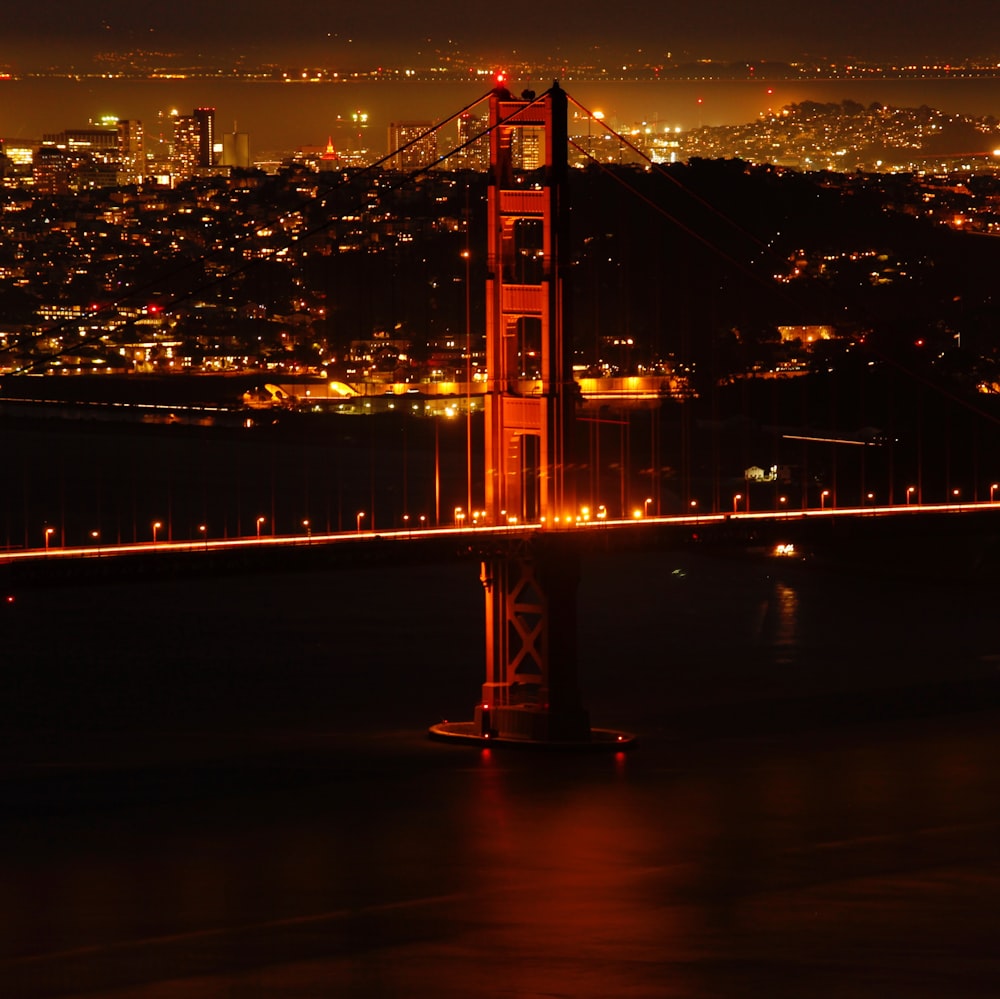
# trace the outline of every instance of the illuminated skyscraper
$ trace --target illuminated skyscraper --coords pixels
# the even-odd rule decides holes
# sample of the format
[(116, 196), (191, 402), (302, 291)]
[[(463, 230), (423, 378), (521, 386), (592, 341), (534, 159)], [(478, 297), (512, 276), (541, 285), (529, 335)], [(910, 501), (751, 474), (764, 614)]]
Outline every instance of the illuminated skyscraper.
[(212, 167), (215, 162), (215, 107), (199, 107), (194, 110), (194, 117), (198, 124), (199, 146), (198, 167)]
[(431, 122), (392, 122), (388, 129), (388, 142), (389, 152), (394, 154), (390, 164), (394, 169), (406, 172), (429, 167), (438, 159), (437, 135)]
[(145, 174), (145, 157), (143, 129), (141, 121), (132, 119), (118, 119), (117, 124), (118, 156), (119, 184), (137, 184), (143, 181)]
[(34, 157), (32, 172), (34, 187), (40, 193), (48, 196), (69, 194), (72, 163), (68, 153), (54, 145), (40, 147)]
[(195, 109), (192, 115), (182, 115), (174, 118), (173, 164), (175, 172), (182, 176), (190, 176), (202, 169), (211, 168), (215, 163), (214, 155), (215, 133), (214, 124), (215, 108), (200, 107)]
[(523, 128), (520, 145), (521, 167), (526, 170), (535, 170), (544, 165), (545, 152), (544, 143), (544, 130), (539, 128)]
[(199, 148), (200, 144), (197, 120), (191, 115), (178, 115), (173, 120), (172, 166), (175, 173), (181, 176), (189, 176), (193, 175), (198, 164)]
[(443, 165), (447, 169), (469, 169), (486, 171), (489, 159), (488, 115), (475, 115), (465, 112), (458, 117), (457, 132), (459, 151)]

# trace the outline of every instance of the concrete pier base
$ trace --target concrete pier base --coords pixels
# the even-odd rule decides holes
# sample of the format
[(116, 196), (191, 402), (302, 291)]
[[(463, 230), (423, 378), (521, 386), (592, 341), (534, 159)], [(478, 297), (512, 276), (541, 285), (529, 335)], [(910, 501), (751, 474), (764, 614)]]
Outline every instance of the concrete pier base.
[(455, 722), (445, 721), (431, 727), (428, 732), (429, 738), (438, 741), (469, 745), (510, 747), (535, 750), (619, 752), (635, 748), (637, 741), (634, 734), (608, 729), (592, 728), (579, 739), (557, 739), (535, 738), (525, 735), (497, 734), (488, 729), (484, 732), (481, 724), (475, 721)]

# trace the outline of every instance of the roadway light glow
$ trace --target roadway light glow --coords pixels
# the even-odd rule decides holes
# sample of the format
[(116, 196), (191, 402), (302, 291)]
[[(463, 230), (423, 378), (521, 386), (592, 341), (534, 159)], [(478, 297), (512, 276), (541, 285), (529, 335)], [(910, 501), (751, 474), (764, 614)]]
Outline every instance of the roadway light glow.
[(152, 541), (154, 545), (157, 540), (157, 532), (163, 527), (162, 522), (158, 521), (152, 522)]
[[(361, 528), (361, 522), (365, 516), (365, 511), (359, 511), (356, 516), (356, 532), (360, 534)], [(424, 520), (423, 516), (421, 519)]]

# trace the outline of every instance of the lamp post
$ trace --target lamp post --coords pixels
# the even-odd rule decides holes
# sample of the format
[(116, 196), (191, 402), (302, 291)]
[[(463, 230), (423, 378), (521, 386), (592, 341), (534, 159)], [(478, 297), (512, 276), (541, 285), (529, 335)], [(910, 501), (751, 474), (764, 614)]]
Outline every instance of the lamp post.
[(203, 539), (205, 550), (207, 551), (208, 544), (207, 539), (207, 524), (199, 524), (198, 529)]
[(738, 493), (733, 496), (733, 511), (734, 513), (738, 512), (739, 503), (742, 501), (743, 497), (742, 493)]
[(779, 508), (783, 511), (783, 515), (787, 518), (787, 497), (782, 494), (779, 498)]
[(991, 503), (995, 502), (995, 495), (998, 489), (1000, 489), (1000, 483), (992, 483), (990, 486), (990, 501)]
[(698, 523), (698, 503), (697, 499), (692, 499), (690, 502), (690, 506), (692, 513), (695, 518), (695, 522)]
[(155, 545), (157, 541), (157, 534), (158, 530), (162, 527), (162, 523), (159, 521), (154, 521), (152, 524), (152, 543)]
[(53, 527), (46, 527), (44, 533), (44, 542), (45, 550), (48, 551), (50, 544), (50, 540), (55, 530)]
[(826, 500), (831, 496), (830, 490), (823, 490), (820, 495), (821, 505), (821, 510), (826, 508)]
[(359, 511), (356, 516), (356, 533), (360, 533), (361, 529), (361, 522), (365, 516), (365, 511)]
[(261, 531), (262, 525), (265, 521), (266, 517), (260, 516), (256, 520), (256, 535), (258, 541), (261, 537)]
[(306, 532), (307, 539), (307, 543), (311, 543), (311, 523), (309, 519), (302, 519), (302, 525)]
[[(466, 382), (466, 461), (467, 483), (467, 506), (471, 510), (472, 502), (472, 434), (471, 419), (472, 415), (471, 398), (472, 364), (471, 341), (471, 306), (470, 269), (471, 255), (469, 247), (469, 210), (467, 205), (465, 224), (466, 245), (461, 254), (465, 264), (465, 324), (466, 342), (465, 346), (466, 360), (465, 374)], [(468, 187), (466, 193), (468, 199)]]
[(653, 497), (649, 497), (644, 500), (643, 510), (643, 514), (644, 518), (649, 517), (649, 509), (650, 505), (653, 501)]
[(954, 488), (952, 491), (952, 496), (955, 503), (960, 509), (960, 498), (961, 492), (959, 488)]
[(94, 544), (95, 545), (98, 557), (100, 557), (100, 535), (98, 530), (91, 530), (90, 535)]
[(908, 486), (906, 490), (906, 505), (910, 505), (913, 497), (916, 492), (916, 487), (912, 486)]

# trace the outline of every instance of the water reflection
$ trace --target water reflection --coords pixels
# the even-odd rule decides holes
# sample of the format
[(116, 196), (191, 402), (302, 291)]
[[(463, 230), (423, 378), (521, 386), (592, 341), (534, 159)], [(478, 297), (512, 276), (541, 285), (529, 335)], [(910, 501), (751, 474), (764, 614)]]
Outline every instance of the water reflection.
[(0, 896), (1, 975), (18, 997), (121, 993), (129, 996), (230, 995), (444, 996), (506, 994), (626, 995), (822, 994), (831, 972), (867, 992), (866, 981), (900, 981), (908, 996), (940, 996), (933, 978), (922, 980), (945, 951), (964, 987), (950, 994), (985, 995), (987, 976), (1000, 968), (982, 944), (1000, 877), (1000, 758), (992, 717), (983, 715), (777, 739), (649, 742), (635, 754), (588, 758), (413, 747), (336, 771), (312, 787), (199, 801), (174, 798), (145, 806), (89, 809), (6, 824), (0, 843), (10, 862)]
[[(682, 586), (643, 554), (585, 577), (581, 623), (591, 710), (641, 734), (641, 747), (631, 754), (569, 756), (439, 746), (421, 738), (428, 704), (467, 681), (470, 705), (480, 682), (478, 665), (413, 662), (418, 641), (438, 655), (436, 606), (456, 607), (455, 591), (477, 580), (415, 572), (410, 588), (392, 591), (384, 581), (317, 577), (265, 587), (277, 627), (263, 628), (259, 602), (238, 587), (217, 628), (171, 647), (180, 675), (124, 649), (106, 651), (103, 675), (153, 689), (177, 709), (144, 715), (157, 738), (136, 726), (133, 700), (121, 731), (90, 731), (82, 724), (112, 688), (73, 684), (63, 665), (80, 662), (98, 597), (68, 590), (20, 619), (6, 646), (31, 666), (32, 698), (49, 689), (66, 699), (52, 732), (40, 722), (22, 735), (31, 752), (15, 753), (7, 730), (0, 838), (0, 991), (18, 999), (58, 996), (442, 997), (480, 995), (703, 996), (993, 996), (1000, 973), (992, 938), (1000, 872), (1000, 756), (995, 669), (981, 654), (995, 648), (995, 596), (985, 591), (957, 593), (797, 575), (772, 580), (758, 565), (689, 558)], [(395, 606), (403, 648), (390, 648), (392, 630), (379, 631), (379, 656), (366, 658), (365, 635), (338, 643), (340, 657), (291, 679), (286, 639), (319, 621), (338, 636), (379, 600)], [(282, 691), (282, 698), (244, 698), (257, 712), (240, 736), (192, 736), (205, 719), (237, 726), (229, 695), (253, 665), (257, 691)], [(983, 694), (979, 711), (960, 711), (939, 699), (918, 711), (897, 710), (926, 678)], [(215, 581), (190, 582), (154, 623), (160, 636), (182, 610), (222, 599)], [(216, 661), (211, 650), (230, 645), (243, 613), (253, 619), (253, 659)], [(148, 589), (100, 591), (124, 616), (152, 613)], [(768, 714), (766, 696), (789, 692), (821, 698), (823, 712), (796, 698), (781, 716)], [(470, 638), (450, 619), (451, 657), (472, 656)], [(29, 709), (7, 672), (7, 721)], [(881, 695), (878, 714), (851, 712), (874, 689)], [(873, 623), (884, 630), (848, 658)], [(776, 669), (774, 657), (788, 653), (797, 669)], [(395, 692), (391, 725), (386, 720), (386, 689)], [(179, 715), (193, 697), (200, 710)]]
[(798, 645), (798, 624), (799, 602), (797, 591), (791, 586), (779, 581), (775, 581), (772, 590), (763, 603), (758, 630), (758, 643), (775, 649), (775, 663), (783, 665), (792, 664), (795, 659), (795, 651)]

